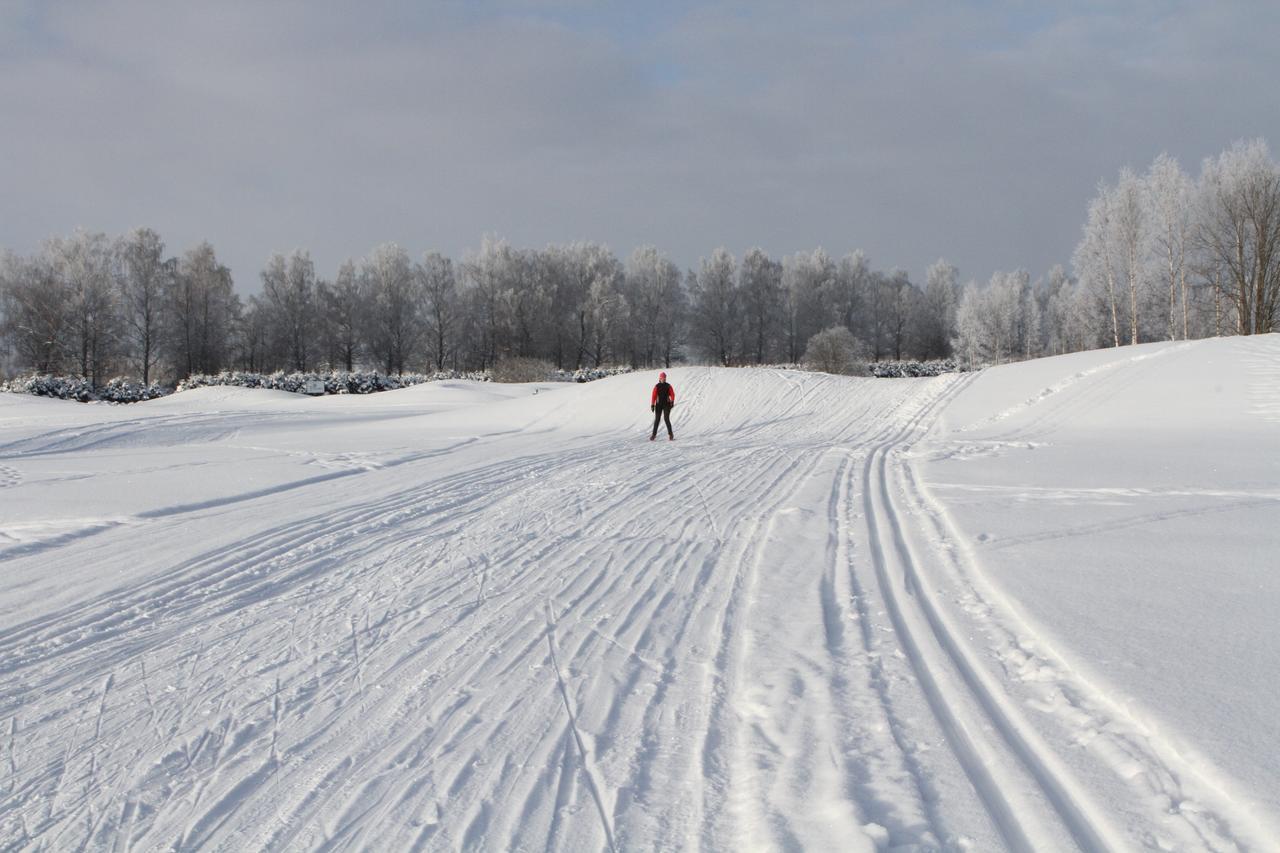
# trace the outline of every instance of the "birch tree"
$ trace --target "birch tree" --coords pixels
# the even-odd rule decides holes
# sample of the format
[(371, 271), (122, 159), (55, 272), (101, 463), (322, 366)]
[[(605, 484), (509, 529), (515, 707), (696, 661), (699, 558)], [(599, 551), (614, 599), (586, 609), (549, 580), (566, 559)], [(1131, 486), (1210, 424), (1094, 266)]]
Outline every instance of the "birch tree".
[(30, 258), (21, 258), (9, 252), (0, 257), (0, 307), (3, 311), (3, 330), (14, 351), (19, 364), (41, 374), (59, 372), (64, 365), (70, 320), (68, 287), (57, 273), (47, 251)]
[(1205, 161), (1200, 182), (1203, 211), (1198, 237), (1213, 275), (1221, 282), (1217, 289), (1227, 298), (1236, 315), (1236, 331), (1240, 334), (1260, 334), (1275, 331), (1280, 310), (1280, 170), (1271, 157), (1264, 141), (1256, 140), (1250, 142), (1239, 142), (1219, 156)]
[(367, 311), (366, 318), (367, 328), (366, 335), (372, 355), (387, 374), (404, 372), (418, 345), (420, 328), (419, 300), (415, 286), (416, 281), (412, 264), (406, 250), (394, 243), (386, 243), (377, 247), (360, 263), (360, 285)]
[(1175, 158), (1163, 152), (1154, 161), (1146, 177), (1147, 204), (1150, 211), (1152, 237), (1167, 294), (1167, 338), (1174, 341), (1180, 331), (1184, 341), (1189, 335), (1187, 288), (1187, 256), (1192, 227), (1192, 203), (1195, 184), (1185, 175)]
[(943, 259), (939, 259), (927, 269), (925, 290), (919, 304), (917, 340), (921, 355), (926, 358), (943, 358), (950, 354), (950, 336), (956, 320), (958, 269)]
[(166, 337), (174, 374), (180, 379), (195, 373), (215, 373), (225, 368), (230, 362), (232, 338), (241, 314), (241, 304), (233, 289), (231, 271), (219, 262), (212, 246), (205, 242), (183, 253), (165, 299), (168, 330)]
[(1112, 220), (1124, 277), (1129, 295), (1129, 344), (1138, 344), (1141, 314), (1139, 310), (1140, 292), (1145, 287), (1146, 261), (1145, 253), (1148, 236), (1147, 208), (1144, 202), (1144, 184), (1131, 170), (1123, 169), (1115, 189)]
[(437, 252), (425, 254), (418, 270), (420, 281), (419, 291), (423, 300), (423, 315), (433, 363), (436, 370), (443, 370), (447, 359), (451, 354), (460, 308), (453, 264), (450, 259)]
[(782, 335), (783, 302), (782, 297), (782, 265), (773, 260), (761, 248), (751, 248), (743, 257), (739, 272), (739, 288), (745, 323), (746, 342), (752, 360), (758, 364), (772, 359), (778, 351), (778, 342)]
[(121, 264), (120, 289), (120, 306), (127, 352), (144, 384), (149, 384), (161, 356), (162, 312), (164, 294), (175, 271), (176, 262), (164, 259), (165, 245), (156, 231), (146, 228), (137, 228), (120, 240), (117, 249)]
[(738, 325), (740, 308), (737, 291), (734, 259), (727, 249), (720, 247), (713, 252), (710, 258), (703, 258), (694, 282), (691, 295), (695, 340), (708, 357), (727, 367), (733, 362), (737, 342), (735, 332)]
[(114, 356), (119, 334), (117, 298), (119, 294), (117, 256), (105, 234), (77, 231), (69, 238), (55, 238), (48, 243), (47, 250), (51, 253), (55, 272), (65, 283), (71, 320), (68, 329), (71, 339), (69, 348), (74, 356), (79, 375), (95, 387), (102, 382)]
[(280, 354), (293, 371), (305, 371), (309, 369), (314, 344), (316, 320), (316, 273), (309, 252), (295, 249), (287, 258), (279, 253), (272, 254), (261, 275), (264, 298), (272, 313), (272, 327)]
[(1095, 196), (1090, 202), (1081, 240), (1074, 252), (1072, 262), (1077, 279), (1100, 295), (1100, 299), (1108, 307), (1112, 345), (1116, 347), (1120, 346), (1120, 333), (1116, 246), (1113, 209), (1115, 205), (1115, 191), (1104, 182), (1100, 182)]

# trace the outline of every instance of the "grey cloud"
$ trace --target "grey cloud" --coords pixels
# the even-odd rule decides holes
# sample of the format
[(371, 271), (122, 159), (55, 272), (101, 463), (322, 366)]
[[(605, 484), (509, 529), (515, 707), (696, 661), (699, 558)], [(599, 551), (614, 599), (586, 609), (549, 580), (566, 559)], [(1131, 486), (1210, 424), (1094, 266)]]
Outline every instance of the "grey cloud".
[(1276, 135), (1275, 58), (1259, 48), (1278, 22), (1269, 8), (1247, 4), (1099, 7), (1087, 13), (1036, 15), (1024, 4), (815, 4), (666, 5), (642, 26), (618, 5), (513, 2), (498, 4), (381, 5), (355, 16), (336, 4), (11, 4), (0, 8), (0, 107), (3, 114), (0, 244), (23, 251), (79, 225), (115, 233), (142, 223), (158, 228), (175, 251), (207, 237), (232, 266), (241, 289), (252, 290), (269, 251), (310, 247), (322, 272), (384, 240), (459, 255), (485, 232), (498, 232), (520, 245), (595, 238), (623, 253), (652, 242), (688, 266), (723, 242), (737, 253), (757, 243), (777, 255), (821, 245), (834, 254), (864, 247), (877, 265), (906, 267), (916, 279), (939, 254), (957, 263), (966, 277), (986, 278), (995, 268), (1028, 267), (1034, 274), (1068, 259), (1095, 182), (1126, 164), (1141, 168), (1165, 148), (1191, 166), (1241, 136)]

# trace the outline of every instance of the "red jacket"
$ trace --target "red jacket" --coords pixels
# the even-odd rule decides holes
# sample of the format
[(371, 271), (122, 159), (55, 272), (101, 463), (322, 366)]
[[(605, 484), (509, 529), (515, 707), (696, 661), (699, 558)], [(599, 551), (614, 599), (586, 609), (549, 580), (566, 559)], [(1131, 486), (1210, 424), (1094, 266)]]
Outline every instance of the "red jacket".
[(655, 385), (651, 397), (651, 406), (657, 405), (659, 396), (659, 390), (662, 386), (666, 386), (666, 391), (667, 401), (670, 405), (674, 405), (676, 398), (674, 388), (668, 383), (664, 381)]

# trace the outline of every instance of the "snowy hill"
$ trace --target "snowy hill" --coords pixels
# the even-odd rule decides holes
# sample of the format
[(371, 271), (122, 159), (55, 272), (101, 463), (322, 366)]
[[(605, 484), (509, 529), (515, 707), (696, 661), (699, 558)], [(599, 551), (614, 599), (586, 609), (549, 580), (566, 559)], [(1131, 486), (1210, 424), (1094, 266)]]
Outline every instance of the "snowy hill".
[(441, 383), (365, 397), (309, 397), (213, 387), (123, 408), (0, 396), (0, 849), (1037, 849), (1268, 849), (1280, 835), (1275, 556), (1280, 534), (1280, 337), (1129, 347), (923, 380), (859, 380), (772, 370), (674, 369), (676, 442), (649, 442), (648, 373), (565, 387)]

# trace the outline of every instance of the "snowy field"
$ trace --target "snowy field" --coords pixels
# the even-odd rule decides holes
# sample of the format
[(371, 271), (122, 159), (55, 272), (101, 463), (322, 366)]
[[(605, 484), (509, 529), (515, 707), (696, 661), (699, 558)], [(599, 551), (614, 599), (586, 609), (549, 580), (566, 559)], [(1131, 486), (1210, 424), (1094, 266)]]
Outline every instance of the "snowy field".
[(279, 392), (213, 387), (126, 407), (0, 396), (0, 849), (9, 850), (1075, 850), (1277, 850), (1280, 835), (1280, 336), (1120, 348), (924, 380), (861, 380), (760, 369), (674, 369), (676, 442), (648, 442), (650, 373), (569, 386), (439, 383), (365, 397), (306, 398)]

